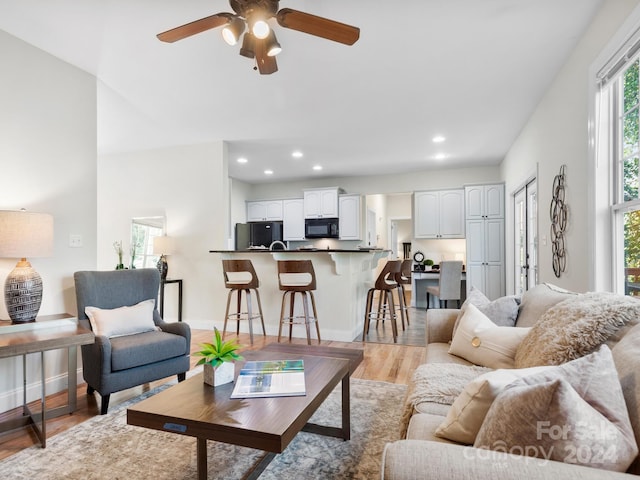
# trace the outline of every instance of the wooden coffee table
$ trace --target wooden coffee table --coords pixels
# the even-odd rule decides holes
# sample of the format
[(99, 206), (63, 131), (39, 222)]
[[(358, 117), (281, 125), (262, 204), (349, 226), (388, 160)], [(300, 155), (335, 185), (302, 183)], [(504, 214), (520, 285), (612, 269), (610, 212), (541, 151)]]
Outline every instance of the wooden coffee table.
[[(239, 399), (229, 399), (235, 384), (229, 384), (213, 388), (204, 384), (201, 373), (127, 409), (127, 424), (190, 436), (197, 438), (197, 460), (198, 480), (207, 479), (207, 452), (206, 441), (211, 440), (263, 450), (268, 453), (244, 478), (257, 479), (277, 453), (283, 452), (299, 431), (303, 431), (350, 440), (350, 407), (349, 384), (350, 374), (362, 360), (362, 350), (314, 346), (301, 349), (299, 345), (278, 344), (261, 350), (242, 352), (246, 360), (304, 359), (305, 366), (306, 396)], [(340, 381), (342, 382), (342, 424), (340, 428), (307, 423), (309, 419)], [(236, 376), (243, 363), (239, 362), (236, 367)]]

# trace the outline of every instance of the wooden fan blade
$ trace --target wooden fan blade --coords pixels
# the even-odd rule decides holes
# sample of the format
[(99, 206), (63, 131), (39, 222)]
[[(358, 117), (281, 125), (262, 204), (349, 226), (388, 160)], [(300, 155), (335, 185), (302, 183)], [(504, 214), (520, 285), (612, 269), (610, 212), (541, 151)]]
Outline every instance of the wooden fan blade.
[(230, 23), (230, 22), (234, 14), (226, 13), (219, 13), (214, 15), (197, 20), (161, 33), (157, 35), (158, 39), (165, 42), (171, 43), (205, 31), (211, 29)]
[(310, 14), (287, 8), (283, 8), (277, 14), (277, 21), (283, 27), (291, 29), (348, 45), (352, 45), (359, 39), (360, 29), (356, 27), (345, 24)]
[(268, 56), (266, 49), (266, 44), (265, 40), (256, 39), (255, 48), (255, 57), (258, 69), (261, 75), (265, 75), (275, 73), (278, 69), (276, 60), (275, 56)]

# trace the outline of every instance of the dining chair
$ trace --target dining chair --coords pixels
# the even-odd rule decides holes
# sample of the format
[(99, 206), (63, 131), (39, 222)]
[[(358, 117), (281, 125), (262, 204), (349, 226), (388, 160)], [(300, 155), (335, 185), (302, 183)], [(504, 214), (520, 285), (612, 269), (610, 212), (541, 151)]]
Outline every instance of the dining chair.
[(430, 303), (430, 294), (439, 298), (440, 308), (446, 307), (449, 300), (456, 300), (458, 309), (460, 306), (461, 293), (462, 271), (463, 261), (442, 261), (440, 265), (439, 281), (437, 286), (429, 286), (426, 290), (426, 296), (427, 304), (426, 309), (428, 310)]

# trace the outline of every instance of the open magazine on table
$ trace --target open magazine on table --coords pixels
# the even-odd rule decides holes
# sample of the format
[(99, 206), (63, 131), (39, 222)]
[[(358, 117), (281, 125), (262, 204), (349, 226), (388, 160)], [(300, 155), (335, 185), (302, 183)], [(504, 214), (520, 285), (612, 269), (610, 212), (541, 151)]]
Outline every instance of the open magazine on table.
[(304, 371), (304, 360), (285, 360), (247, 361), (238, 375), (235, 386), (230, 398), (274, 397), (279, 396), (302, 396), (306, 395)]

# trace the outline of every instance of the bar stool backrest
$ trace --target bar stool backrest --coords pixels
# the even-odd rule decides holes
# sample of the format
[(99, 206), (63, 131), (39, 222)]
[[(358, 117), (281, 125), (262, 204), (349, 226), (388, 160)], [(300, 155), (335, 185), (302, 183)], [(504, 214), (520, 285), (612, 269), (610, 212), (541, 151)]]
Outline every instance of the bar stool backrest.
[(440, 264), (440, 270), (439, 285), (440, 293), (439, 298), (442, 300), (460, 300), (461, 296), (462, 267), (463, 265), (463, 261), (442, 261)]
[(307, 291), (316, 289), (316, 278), (314, 268), (311, 260), (278, 260), (278, 271), (279, 289), (282, 291)]
[(397, 284), (396, 280), (397, 276), (401, 271), (401, 260), (389, 260), (387, 262), (378, 276), (375, 285), (375, 289), (380, 290), (392, 290), (396, 288)]
[(411, 278), (412, 260), (407, 259), (402, 261), (401, 266), (400, 272), (396, 275), (396, 282), (403, 284), (411, 284)]
[(222, 260), (225, 283), (225, 287), (231, 289), (256, 289), (259, 285), (259, 281), (251, 260), (243, 259), (233, 259), (229, 260)]

